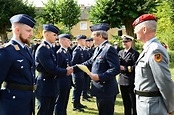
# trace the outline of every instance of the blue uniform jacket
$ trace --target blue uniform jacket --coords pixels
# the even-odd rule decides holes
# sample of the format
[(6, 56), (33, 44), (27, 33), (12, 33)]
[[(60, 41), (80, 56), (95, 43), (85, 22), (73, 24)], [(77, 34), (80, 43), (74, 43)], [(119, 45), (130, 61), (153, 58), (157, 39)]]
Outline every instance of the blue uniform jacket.
[(55, 97), (58, 93), (59, 89), (59, 85), (57, 84), (56, 75), (61, 75), (59, 74), (66, 76), (66, 74), (67, 72), (65, 68), (59, 68), (56, 64), (56, 57), (54, 49), (51, 48), (49, 44), (45, 41), (44, 40), (39, 46), (36, 51), (35, 58), (35, 60), (36, 68), (39, 73), (37, 79), (37, 89), (36, 91), (37, 95), (44, 96), (48, 96)]
[[(19, 45), (16, 41), (11, 40), (10, 42), (6, 44), (3, 48), (0, 49), (0, 74), (1, 72), (0, 79), (1, 86), (4, 81), (10, 83), (12, 83), (22, 85), (30, 85), (30, 86), (34, 85), (35, 81), (35, 75), (34, 60), (32, 57), (30, 52), (27, 54), (26, 50)], [(20, 107), (21, 103), (26, 104), (28, 103), (27, 108), (26, 106), (22, 106), (25, 108), (21, 108), (25, 110), (21, 110), (20, 113), (16, 112), (15, 114), (24, 114), (26, 110), (32, 107), (33, 105), (29, 103), (33, 103), (33, 91), (16, 90), (8, 89), (4, 89), (6, 90), (1, 90), (0, 102), (1, 104), (0, 106), (3, 106), (3, 108), (8, 107), (11, 105), (19, 103), (19, 105), (18, 107), (16, 106), (17, 107), (11, 106), (14, 108), (9, 109), (9, 114), (14, 114), (14, 111), (12, 110), (18, 109), (19, 106)], [(1, 101), (4, 100), (4, 98), (6, 102), (2, 104)], [(0, 114), (4, 115), (1, 112), (3, 111), (0, 111)], [(17, 100), (15, 102), (15, 99), (19, 99)]]
[[(72, 63), (72, 65), (80, 64), (84, 62), (85, 61), (85, 57), (83, 49), (79, 46), (77, 46), (73, 51), (71, 63)], [(84, 77), (84, 72), (80, 71), (76, 72), (75, 70), (73, 76), (74, 74), (74, 77), (80, 78)]]
[[(68, 50), (66, 53), (66, 50), (62, 48), (61, 48), (57, 51), (56, 56), (57, 54), (57, 65), (62, 68), (68, 68), (66, 67), (71, 66), (71, 61), (70, 63), (71, 59), (71, 56)], [(72, 76), (70, 75), (71, 76), (63, 75), (59, 75), (56, 77), (60, 77), (58, 79), (60, 80), (58, 80), (60, 88), (61, 89), (70, 89), (72, 84)]]
[[(89, 68), (92, 66), (92, 73), (100, 75), (99, 76), (100, 81), (92, 81), (92, 95), (96, 96), (97, 97), (105, 97), (114, 96), (119, 93), (118, 86), (116, 79), (116, 75), (120, 73), (120, 67), (119, 60), (116, 49), (112, 46), (106, 42), (107, 43), (104, 43), (102, 47), (98, 53), (93, 55), (89, 60), (83, 63), (85, 65)], [(75, 66), (74, 71), (78, 71), (78, 70)]]

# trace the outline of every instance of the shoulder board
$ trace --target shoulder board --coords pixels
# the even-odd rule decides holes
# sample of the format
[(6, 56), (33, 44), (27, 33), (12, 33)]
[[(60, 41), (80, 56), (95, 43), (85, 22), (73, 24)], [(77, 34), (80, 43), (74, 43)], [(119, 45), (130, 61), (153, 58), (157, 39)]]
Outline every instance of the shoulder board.
[(10, 43), (6, 43), (1, 47), (5, 48), (11, 45)]
[(18, 45), (14, 45), (15, 50), (18, 50), (16, 51), (20, 50), (19, 46)]
[(49, 49), (50, 49), (50, 46), (48, 45), (45, 46)]
[(43, 43), (43, 46), (48, 47), (46, 48), (50, 49), (50, 46), (46, 44)]

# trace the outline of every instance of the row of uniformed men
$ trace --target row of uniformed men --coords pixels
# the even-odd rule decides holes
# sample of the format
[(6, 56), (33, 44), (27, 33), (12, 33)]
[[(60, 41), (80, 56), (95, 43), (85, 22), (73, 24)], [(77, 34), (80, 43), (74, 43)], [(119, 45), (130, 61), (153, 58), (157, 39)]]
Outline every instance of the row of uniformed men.
[[(31, 17), (25, 14), (20, 14), (13, 16), (10, 20), (12, 27), (13, 36), (11, 40), (3, 46), (0, 50), (0, 63), (4, 66), (0, 66), (3, 68), (1, 72), (0, 84), (4, 83), (1, 91), (0, 108), (0, 115), (9, 115), (13, 114), (20, 115), (31, 115), (34, 111), (35, 107), (34, 100), (34, 95), (33, 90), (35, 90), (36, 97), (38, 101), (38, 115), (49, 115), (53, 114), (54, 107), (55, 105), (55, 113), (59, 115), (66, 115), (66, 108), (68, 101), (70, 89), (72, 84), (72, 80), (71, 73), (73, 72), (73, 68), (69, 66), (71, 66), (71, 56), (67, 49), (70, 47), (70, 34), (64, 34), (58, 35), (59, 29), (55, 26), (51, 24), (43, 24), (43, 41), (38, 47), (35, 53), (34, 59), (29, 49), (25, 44), (29, 43), (31, 38), (33, 35), (33, 28), (35, 24), (35, 20)], [(73, 53), (73, 58), (72, 62), (74, 65), (82, 62), (75, 62), (83, 60), (85, 52), (79, 53), (75, 51), (81, 51), (84, 44), (83, 41), (87, 36), (81, 35), (77, 37), (80, 45), (76, 47)], [(73, 98), (79, 98), (76, 93), (81, 94), (82, 91), (79, 92), (79, 83), (81, 87), (83, 84), (82, 82), (76, 83), (80, 77), (82, 80), (84, 76), (74, 74), (74, 78), (78, 77), (76, 81), (76, 78), (74, 84), (74, 91)], [(60, 41), (61, 47), (56, 54), (53, 48), (53, 44), (58, 36)], [(79, 106), (84, 107), (79, 101), (72, 101), (75, 103), (74, 110), (79, 110)], [(36, 82), (37, 88), (35, 86), (35, 68), (38, 72), (38, 74)], [(87, 55), (85, 56), (89, 58), (91, 56)], [(7, 109), (12, 108), (11, 111)], [(79, 55), (79, 57), (76, 56)]]
[[(59, 100), (53, 95), (58, 94), (61, 98), (61, 90), (64, 97), (70, 90), (64, 90), (59, 87), (61, 86), (57, 77), (62, 78), (61, 80), (69, 79), (69, 87), (71, 84), (70, 76), (73, 71), (77, 76), (80, 71), (77, 66), (69, 67), (70, 63), (70, 58), (69, 53), (66, 52), (66, 46), (71, 41), (65, 37), (61, 38), (63, 48), (61, 48), (56, 55), (63, 58), (56, 58), (55, 52), (52, 48), (52, 43), (56, 40), (59, 29), (53, 25), (47, 24), (43, 26), (44, 30), (43, 31), (44, 40), (39, 46), (36, 51), (35, 58), (35, 62), (31, 54), (25, 44), (28, 44), (33, 34), (33, 28), (35, 24), (35, 20), (31, 17), (25, 14), (19, 14), (12, 17), (10, 20), (12, 27), (13, 36), (9, 43), (5, 44), (0, 50), (0, 71), (1, 75), (0, 80), (0, 84), (4, 83), (3, 89), (0, 90), (0, 115), (32, 115), (35, 108), (34, 100), (35, 78), (35, 65), (38, 72), (36, 96), (38, 100), (38, 115), (51, 115), (55, 106), (56, 110), (55, 113), (60, 115), (57, 111), (61, 110), (64, 115), (63, 105), (67, 105), (65, 100), (63, 104), (58, 104)], [(146, 114), (157, 115), (165, 115), (169, 113), (173, 115), (174, 113), (174, 93), (173, 88), (174, 86), (168, 66), (169, 60), (166, 49), (161, 45), (156, 37), (156, 18), (150, 14), (144, 14), (135, 20), (133, 24), (138, 40), (140, 40), (144, 43), (143, 50), (135, 64), (135, 83), (136, 105), (136, 110), (138, 115)], [(109, 24), (98, 24), (90, 27), (92, 33), (92, 37), (98, 47), (95, 49), (94, 54), (91, 58), (82, 64), (90, 68), (91, 66), (91, 72), (89, 76), (92, 80), (92, 86), (91, 91), (93, 96), (95, 96), (99, 115), (114, 115), (114, 110), (115, 100), (118, 93), (118, 85), (115, 76), (120, 73), (121, 66), (120, 65), (116, 49), (108, 43), (108, 37), (107, 30), (109, 30)], [(79, 97), (77, 99), (73, 98), (73, 102), (77, 102), (75, 110), (81, 111), (82, 105), (77, 101)], [(81, 78), (74, 75), (75, 80), (75, 84), (79, 82)], [(74, 94), (78, 94), (77, 90), (74, 90)], [(127, 71), (131, 71), (129, 67)], [(72, 54), (75, 55), (77, 51)], [(54, 104), (56, 101), (56, 106)]]

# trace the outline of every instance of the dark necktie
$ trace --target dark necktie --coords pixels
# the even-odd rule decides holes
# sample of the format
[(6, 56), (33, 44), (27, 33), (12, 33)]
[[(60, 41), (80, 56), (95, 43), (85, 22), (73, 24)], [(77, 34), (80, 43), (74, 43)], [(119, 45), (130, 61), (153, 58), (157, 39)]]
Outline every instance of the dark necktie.
[(31, 57), (30, 54), (29, 50), (27, 46), (24, 46), (24, 48), (28, 57)]
[(126, 56), (127, 52), (125, 50), (124, 52), (124, 56)]

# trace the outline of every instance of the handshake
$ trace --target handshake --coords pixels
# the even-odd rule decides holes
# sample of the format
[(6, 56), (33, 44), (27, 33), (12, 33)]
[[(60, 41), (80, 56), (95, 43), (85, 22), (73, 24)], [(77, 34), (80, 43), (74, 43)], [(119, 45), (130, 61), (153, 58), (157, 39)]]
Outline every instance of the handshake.
[(69, 76), (73, 71), (73, 67), (68, 66), (66, 69), (67, 70), (67, 74), (65, 75)]

